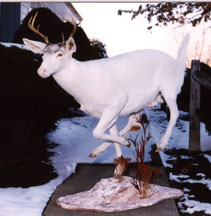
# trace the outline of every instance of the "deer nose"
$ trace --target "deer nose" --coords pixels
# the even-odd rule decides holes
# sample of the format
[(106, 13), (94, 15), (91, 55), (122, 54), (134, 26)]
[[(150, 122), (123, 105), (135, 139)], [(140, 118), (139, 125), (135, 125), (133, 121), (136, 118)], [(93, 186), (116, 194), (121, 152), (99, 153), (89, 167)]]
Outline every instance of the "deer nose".
[(46, 76), (46, 72), (47, 70), (43, 68), (39, 68), (37, 72), (39, 76), (42, 76), (40, 77), (45, 78)]

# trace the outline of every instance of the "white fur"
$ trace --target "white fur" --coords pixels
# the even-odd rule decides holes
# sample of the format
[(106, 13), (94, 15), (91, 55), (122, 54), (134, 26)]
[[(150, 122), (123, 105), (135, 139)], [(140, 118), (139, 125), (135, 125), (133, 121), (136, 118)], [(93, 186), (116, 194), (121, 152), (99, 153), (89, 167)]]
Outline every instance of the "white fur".
[[(190, 37), (188, 34), (184, 39), (182, 44), (179, 50), (177, 60), (167, 54), (153, 49), (142, 50), (120, 55), (115, 57), (83, 62), (75, 60), (72, 55), (76, 48), (73, 38), (68, 39), (65, 45), (55, 44), (51, 44), (47, 45), (39, 42), (23, 39), (25, 44), (33, 51), (43, 53), (43, 61), (37, 73), (44, 78), (52, 75), (58, 84), (66, 91), (73, 96), (81, 106), (81, 110), (94, 116), (100, 119), (96, 127), (93, 131), (93, 135), (97, 138), (103, 139), (107, 141), (94, 150), (91, 156), (96, 156), (107, 148), (112, 142), (116, 146), (117, 156), (121, 156), (122, 154), (119, 144), (129, 146), (128, 140), (122, 136), (126, 132), (130, 131), (129, 126), (138, 123), (130, 120), (123, 133), (118, 134), (115, 123), (119, 116), (137, 114), (146, 107), (150, 107), (162, 102), (162, 95), (170, 109), (170, 119), (168, 127), (160, 142), (158, 148), (163, 149), (167, 144), (178, 116), (178, 111), (176, 101), (177, 95), (180, 91), (184, 80), (185, 60), (187, 45)], [(104, 133), (109, 128), (110, 134)]]

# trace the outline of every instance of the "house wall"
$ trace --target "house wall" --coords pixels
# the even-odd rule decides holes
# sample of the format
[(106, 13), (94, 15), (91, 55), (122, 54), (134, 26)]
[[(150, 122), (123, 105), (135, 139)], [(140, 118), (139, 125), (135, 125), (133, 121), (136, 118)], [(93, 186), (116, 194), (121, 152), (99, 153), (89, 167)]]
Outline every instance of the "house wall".
[(13, 39), (14, 32), (18, 29), (20, 22), (20, 3), (0, 3), (0, 41), (3, 42), (11, 42)]
[(74, 19), (76, 23), (80, 22), (82, 19), (79, 15), (72, 10), (70, 9), (72, 8), (68, 7), (68, 3), (64, 3), (60, 2), (59, 3), (41, 2), (25, 2), (21, 3), (21, 22), (28, 13), (31, 9), (41, 7), (46, 7), (48, 8), (56, 14), (61, 19), (65, 18), (70, 19)]
[(20, 17), (20, 21), (22, 21), (25, 17), (33, 8), (44, 7), (42, 2), (24, 2), (22, 3), (21, 4)]
[(21, 22), (30, 11), (35, 8), (42, 7), (46, 7), (52, 10), (57, 16), (61, 18), (74, 19), (76, 23), (79, 23), (82, 19), (80, 16), (70, 3), (65, 3), (59, 2), (61, 3), (41, 2), (21, 2), (23, 3), (17, 2), (18, 3), (13, 2), (11, 3), (7, 2), (3, 3), (0, 2), (0, 42), (11, 42), (13, 39), (14, 34), (17, 29), (18, 29)]

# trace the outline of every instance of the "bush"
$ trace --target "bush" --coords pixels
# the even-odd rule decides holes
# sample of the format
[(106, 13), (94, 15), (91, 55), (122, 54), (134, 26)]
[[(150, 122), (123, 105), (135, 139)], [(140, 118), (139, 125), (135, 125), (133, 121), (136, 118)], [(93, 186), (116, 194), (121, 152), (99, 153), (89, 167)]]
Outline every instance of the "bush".
[(79, 106), (76, 101), (59, 86), (52, 78), (42, 79), (38, 76), (36, 72), (41, 62), (40, 56), (34, 54), (30, 51), (24, 50), (14, 46), (10, 47), (6, 47), (0, 44), (0, 95), (1, 99), (0, 114), (0, 122), (1, 120), (0, 129), (0, 146), (9, 151), (12, 143), (16, 147), (31, 147), (32, 144), (36, 145), (38, 142), (54, 124), (57, 119), (68, 114), (68, 107), (77, 107)]

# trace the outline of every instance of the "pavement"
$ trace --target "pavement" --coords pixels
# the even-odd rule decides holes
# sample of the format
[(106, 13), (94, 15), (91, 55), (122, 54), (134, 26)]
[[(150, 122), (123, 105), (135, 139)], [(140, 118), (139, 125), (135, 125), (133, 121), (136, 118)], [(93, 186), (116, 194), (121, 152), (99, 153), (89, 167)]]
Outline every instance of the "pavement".
[[(67, 210), (57, 206), (56, 201), (59, 197), (84, 191), (88, 190), (94, 186), (100, 179), (105, 178), (110, 178), (113, 174), (114, 168), (114, 164), (78, 164), (75, 173), (73, 174), (67, 179), (59, 186), (57, 188), (48, 203), (43, 213), (43, 216), (140, 216), (179, 216), (179, 214), (174, 200), (166, 200), (158, 203), (158, 204), (148, 207), (141, 208), (122, 212), (114, 213), (110, 213), (102, 212), (102, 213), (86, 211), (73, 211)], [(163, 167), (161, 165), (160, 170), (160, 174), (157, 179), (155, 183), (159, 185), (169, 187), (168, 179), (166, 175)], [(130, 165), (127, 170), (125, 174), (130, 176), (134, 169), (134, 165)]]

